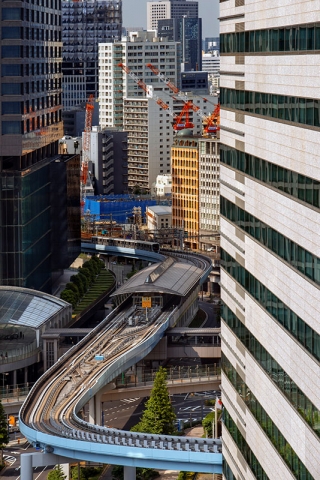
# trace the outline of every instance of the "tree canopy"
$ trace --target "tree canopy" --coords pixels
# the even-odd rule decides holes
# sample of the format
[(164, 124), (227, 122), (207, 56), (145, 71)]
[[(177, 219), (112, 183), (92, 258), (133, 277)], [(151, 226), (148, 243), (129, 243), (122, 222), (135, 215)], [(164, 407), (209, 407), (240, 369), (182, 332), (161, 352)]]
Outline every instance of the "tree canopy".
[(1, 465), (3, 465), (3, 450), (9, 442), (9, 436), (8, 427), (7, 416), (6, 414), (3, 406), (1, 400), (0, 401), (0, 439), (1, 459)]
[(63, 472), (61, 465), (56, 465), (53, 470), (48, 473), (47, 479), (50, 480), (64, 480), (67, 478), (65, 474)]
[(175, 423), (176, 421), (176, 415), (171, 403), (167, 386), (167, 370), (160, 366), (155, 378), (153, 387), (150, 394), (150, 397), (146, 403), (144, 412), (139, 423), (130, 430), (137, 432), (146, 433), (173, 435), (176, 433)]

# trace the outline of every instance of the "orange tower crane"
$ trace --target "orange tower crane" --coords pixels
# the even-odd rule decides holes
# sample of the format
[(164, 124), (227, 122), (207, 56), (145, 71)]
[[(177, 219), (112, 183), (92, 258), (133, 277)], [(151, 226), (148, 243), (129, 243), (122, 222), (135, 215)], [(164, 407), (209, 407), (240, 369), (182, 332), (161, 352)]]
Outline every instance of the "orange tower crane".
[(219, 130), (220, 130), (220, 104), (217, 104), (214, 110), (210, 116), (207, 123), (205, 124), (204, 128), (204, 132), (208, 134), (215, 133)]
[[(174, 119), (173, 129), (176, 131), (186, 128), (194, 129), (194, 125), (189, 118), (189, 112), (192, 108), (192, 102), (186, 102), (180, 114), (176, 115), (173, 111), (160, 97), (153, 93), (147, 85), (142, 80), (138, 78), (136, 74), (129, 69), (130, 68), (120, 62), (117, 66), (121, 67), (126, 74), (135, 81), (136, 84), (145, 91), (148, 97), (153, 99), (158, 105), (169, 113)], [(185, 123), (181, 123), (184, 116), (186, 120)]]
[[(217, 126), (220, 124), (220, 103), (216, 106), (212, 114), (208, 116), (198, 106), (194, 105), (192, 101), (187, 102), (185, 96), (173, 82), (169, 79), (156, 67), (153, 64), (149, 63), (146, 66), (164, 83), (174, 92), (176, 96), (185, 102), (189, 104), (188, 110), (193, 110), (203, 121), (204, 125), (204, 132), (208, 134), (214, 133), (221, 129)], [(209, 101), (208, 100), (204, 98), (205, 101)]]

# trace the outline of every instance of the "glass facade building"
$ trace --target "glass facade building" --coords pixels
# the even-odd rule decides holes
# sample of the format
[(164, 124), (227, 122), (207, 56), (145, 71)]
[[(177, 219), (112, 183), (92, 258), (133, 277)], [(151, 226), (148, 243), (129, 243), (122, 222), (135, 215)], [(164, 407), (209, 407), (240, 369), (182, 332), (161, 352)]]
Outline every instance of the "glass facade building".
[(99, 95), (98, 47), (99, 43), (121, 41), (122, 23), (122, 0), (88, 0), (84, 1), (62, 0), (62, 29), (63, 51), (63, 106), (66, 111), (85, 103), (91, 94), (97, 99)]
[(221, 237), (221, 272), (222, 400), (225, 407), (223, 429), (224, 479), (288, 479), (310, 480), (319, 478), (320, 458), (318, 454), (320, 447), (320, 316), (320, 215), (319, 190), (320, 180), (319, 157), (320, 125), (319, 121), (320, 83), (314, 72), (320, 68), (319, 41), (319, 5), (314, 9), (314, 2), (307, 0), (293, 4), (290, 0), (274, 0), (270, 3), (255, 1), (255, 9), (245, 1), (234, 2), (220, 1), (221, 82), (220, 211)]
[(53, 179), (51, 164), (58, 159), (58, 141), (63, 135), (63, 126), (61, 117), (62, 73), (61, 8), (60, 0), (51, 0), (35, 2), (16, 2), (8, 0), (1, 3), (0, 114), (0, 284), (33, 288), (49, 292), (51, 288), (52, 256), (52, 205), (54, 201), (52, 190)]

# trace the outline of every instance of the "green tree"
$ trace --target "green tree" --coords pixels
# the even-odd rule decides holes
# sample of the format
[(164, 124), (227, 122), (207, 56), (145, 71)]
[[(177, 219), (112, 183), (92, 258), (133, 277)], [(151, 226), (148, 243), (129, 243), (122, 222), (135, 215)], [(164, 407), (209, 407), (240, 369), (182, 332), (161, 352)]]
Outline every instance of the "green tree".
[(212, 429), (212, 425), (214, 421), (215, 416), (215, 412), (210, 412), (210, 413), (206, 415), (204, 419), (202, 421), (202, 425), (206, 434), (206, 435), (208, 438), (212, 438), (213, 431)]
[(47, 479), (50, 480), (64, 480), (67, 478), (65, 474), (63, 472), (61, 465), (56, 465), (53, 470), (48, 473)]
[(91, 268), (86, 265), (87, 262), (85, 262), (85, 264), (81, 267), (79, 267), (79, 272), (84, 275), (87, 279), (89, 285), (91, 285), (93, 283), (95, 276), (95, 274)]
[(167, 374), (166, 369), (160, 367), (156, 375), (150, 397), (146, 403), (145, 409), (139, 423), (134, 427), (131, 430), (136, 432), (156, 434), (174, 435), (176, 432), (175, 424), (176, 420), (176, 415), (170, 401), (167, 385)]
[(3, 450), (5, 447), (9, 442), (9, 436), (8, 427), (7, 416), (3, 407), (1, 400), (0, 401), (0, 439), (1, 459), (1, 465), (4, 465), (3, 458)]
[(71, 290), (74, 294), (77, 303), (80, 299), (80, 295), (79, 290), (76, 284), (72, 282), (70, 282), (66, 284), (65, 290)]
[[(157, 471), (150, 468), (145, 468), (137, 467), (136, 470), (136, 479), (139, 480), (152, 480), (158, 477), (159, 477), (159, 473)], [(112, 470), (112, 479), (115, 480), (123, 480), (124, 478), (124, 467), (122, 466), (114, 466)]]
[(65, 301), (71, 304), (74, 309), (77, 303), (75, 295), (73, 291), (69, 290), (63, 290), (60, 295), (60, 298)]
[(84, 288), (84, 292), (86, 292), (88, 289), (89, 285), (89, 281), (84, 270), (83, 273), (80, 269), (77, 276), (78, 276), (83, 284)]
[(83, 296), (85, 292), (83, 280), (82, 282), (81, 277), (78, 273), (77, 275), (70, 276), (70, 281), (74, 283), (78, 288), (79, 293), (81, 297)]

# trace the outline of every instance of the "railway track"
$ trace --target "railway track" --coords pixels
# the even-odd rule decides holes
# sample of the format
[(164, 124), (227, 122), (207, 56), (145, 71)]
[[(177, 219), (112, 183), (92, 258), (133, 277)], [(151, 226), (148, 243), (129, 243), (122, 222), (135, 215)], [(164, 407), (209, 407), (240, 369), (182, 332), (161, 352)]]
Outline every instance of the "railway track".
[[(80, 418), (77, 414), (84, 404), (107, 383), (111, 382), (119, 373), (121, 368), (127, 368), (147, 354), (159, 342), (169, 324), (174, 311), (161, 311), (159, 307), (150, 312), (147, 324), (142, 324), (133, 327), (128, 325), (128, 318), (133, 312), (133, 307), (122, 312), (118, 306), (108, 317), (83, 339), (56, 362), (36, 383), (31, 390), (20, 411), (20, 424), (22, 433), (25, 426), (31, 438), (41, 438), (41, 445), (44, 449), (53, 447), (49, 445), (59, 445), (59, 441), (53, 440), (57, 437), (69, 438), (76, 441), (132, 447), (177, 450), (211, 453), (221, 452), (221, 440), (143, 434), (128, 432), (91, 424)], [(191, 261), (188, 255), (188, 261), (204, 270), (208, 269), (208, 259), (199, 255)]]

